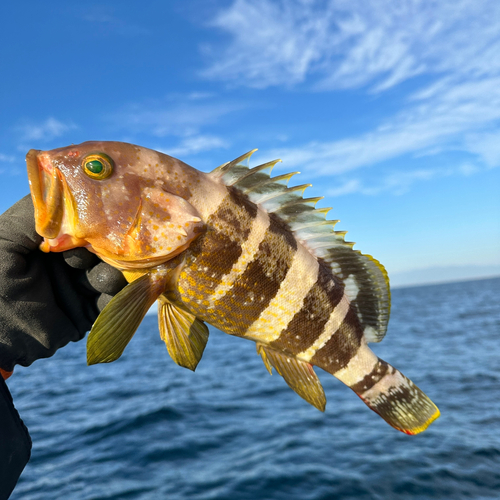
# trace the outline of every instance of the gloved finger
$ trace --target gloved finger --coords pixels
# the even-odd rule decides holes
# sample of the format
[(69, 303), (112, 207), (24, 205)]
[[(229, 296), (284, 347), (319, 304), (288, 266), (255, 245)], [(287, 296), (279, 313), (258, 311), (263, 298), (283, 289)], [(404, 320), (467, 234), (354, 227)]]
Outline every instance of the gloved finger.
[(120, 291), (127, 283), (126, 279), (120, 271), (105, 263), (106, 262), (101, 262), (86, 272), (86, 274), (90, 285), (98, 292), (114, 295)]
[(2, 246), (6, 250), (26, 255), (30, 252), (38, 248), (42, 241), (42, 237), (36, 233), (33, 202), (29, 194), (16, 203), (0, 216), (1, 220), (0, 229), (0, 239), (6, 243)]
[(96, 303), (99, 311), (100, 312), (106, 307), (108, 303), (112, 300), (113, 296), (105, 293), (102, 293), (98, 298)]
[(79, 247), (69, 250), (63, 252), (63, 256), (65, 261), (70, 267), (78, 269), (89, 269), (94, 266), (98, 264), (100, 260), (97, 256), (85, 248), (81, 247)]

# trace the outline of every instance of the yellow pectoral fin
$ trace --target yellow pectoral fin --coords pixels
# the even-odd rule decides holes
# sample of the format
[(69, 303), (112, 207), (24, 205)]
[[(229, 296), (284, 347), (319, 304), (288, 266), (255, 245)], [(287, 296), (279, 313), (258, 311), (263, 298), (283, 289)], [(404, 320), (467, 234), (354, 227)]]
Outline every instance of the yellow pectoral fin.
[(112, 299), (99, 315), (90, 332), (87, 341), (87, 364), (108, 363), (114, 361), (120, 357), (129, 342), (149, 309), (161, 293), (165, 290), (172, 278), (172, 273), (176, 272), (177, 268), (173, 270), (162, 269), (152, 271), (131, 282)]
[(326, 399), (322, 386), (318, 378), (313, 369), (312, 365), (306, 362), (289, 357), (277, 351), (257, 342), (257, 351), (261, 356), (269, 372), (272, 373), (273, 366), (283, 378), (290, 388), (309, 403), (321, 411), (325, 411)]
[(128, 283), (130, 283), (136, 280), (149, 272), (147, 269), (124, 269), (121, 271)]
[(195, 370), (203, 354), (209, 335), (209, 331), (205, 323), (197, 318), (193, 315), (177, 307), (171, 303), (162, 295), (158, 302), (159, 322), (160, 336), (165, 343), (169, 353), (176, 364), (194, 371)]

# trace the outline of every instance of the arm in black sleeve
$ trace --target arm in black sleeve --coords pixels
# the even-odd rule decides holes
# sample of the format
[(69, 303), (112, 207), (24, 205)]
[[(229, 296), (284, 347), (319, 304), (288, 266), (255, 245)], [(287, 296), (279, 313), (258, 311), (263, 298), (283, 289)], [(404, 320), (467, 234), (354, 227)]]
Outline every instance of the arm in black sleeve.
[[(15, 365), (28, 366), (36, 360), (52, 356), (56, 350), (70, 342), (82, 339), (97, 317), (99, 312), (126, 283), (122, 273), (98, 259), (95, 255), (83, 248), (79, 248), (61, 253), (44, 253), (38, 249), (42, 239), (35, 231), (34, 210), (31, 197), (27, 196), (0, 216), (0, 368), (5, 372), (12, 372)], [(13, 405), (12, 399), (3, 378), (0, 383), (0, 500), (8, 497), (30, 456), (31, 443), (29, 435)]]
[(31, 440), (28, 432), (13, 404), (12, 398), (2, 377), (0, 377), (0, 438), (1, 442), (0, 449), (0, 500), (7, 500), (16, 484), (19, 477), (30, 457), (31, 451)]

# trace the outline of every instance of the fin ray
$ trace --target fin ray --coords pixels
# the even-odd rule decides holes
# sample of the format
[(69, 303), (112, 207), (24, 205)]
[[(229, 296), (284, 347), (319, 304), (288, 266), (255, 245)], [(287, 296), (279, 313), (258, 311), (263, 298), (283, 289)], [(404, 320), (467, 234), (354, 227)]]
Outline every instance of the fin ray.
[[(255, 149), (248, 152), (232, 161), (222, 165), (213, 170), (210, 174), (212, 177), (221, 178), (226, 185), (231, 186), (234, 184), (248, 172), (248, 161), (251, 156), (258, 149)], [(246, 166), (243, 162), (246, 162)]]
[(92, 327), (87, 340), (87, 365), (112, 362), (119, 358), (130, 341), (142, 320), (151, 306), (164, 289), (168, 278), (168, 272), (154, 273), (150, 272), (131, 282), (113, 298), (100, 314)]
[(390, 313), (390, 296), (389, 279), (385, 268), (374, 258), (353, 249), (354, 243), (345, 241), (345, 231), (334, 231), (335, 221), (325, 220), (329, 208), (316, 209), (315, 205), (323, 197), (303, 198), (303, 192), (308, 185), (288, 187), (288, 180), (296, 173), (284, 174), (271, 178), (268, 172), (278, 160), (266, 163), (251, 169), (242, 163), (249, 160), (254, 150), (216, 169), (210, 174), (222, 180), (226, 185), (233, 185), (249, 196), (250, 200), (261, 206), (270, 213), (274, 213), (287, 223), (296, 237), (312, 254), (321, 259), (344, 281), (350, 281), (349, 297), (354, 306), (368, 342), (380, 342), (385, 335)]
[(257, 351), (261, 356), (268, 371), (271, 375), (273, 366), (283, 378), (290, 388), (309, 403), (321, 411), (325, 411), (326, 399), (322, 386), (311, 364), (305, 362), (285, 355), (260, 343), (256, 343)]
[(381, 416), (385, 421), (398, 430), (410, 435), (414, 435), (423, 432), (440, 416), (440, 411), (427, 395), (409, 379), (396, 369), (389, 365), (389, 374), (379, 384), (362, 393), (355, 391), (368, 407)]
[(181, 366), (194, 371), (202, 357), (209, 335), (209, 330), (205, 323), (200, 320), (190, 313), (179, 308), (170, 302), (164, 297), (160, 295), (158, 303), (158, 319), (161, 339), (165, 342), (168, 351), (174, 362)]

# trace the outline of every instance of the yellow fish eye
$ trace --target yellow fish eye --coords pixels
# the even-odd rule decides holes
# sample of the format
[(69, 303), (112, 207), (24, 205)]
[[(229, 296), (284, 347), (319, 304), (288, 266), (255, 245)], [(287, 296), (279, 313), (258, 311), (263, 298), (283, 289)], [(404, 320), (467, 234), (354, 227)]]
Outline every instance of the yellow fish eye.
[(83, 169), (86, 175), (87, 175), (93, 179), (102, 180), (108, 177), (112, 174), (113, 170), (113, 160), (107, 155), (103, 153), (95, 153), (87, 155), (83, 160), (82, 165)]

